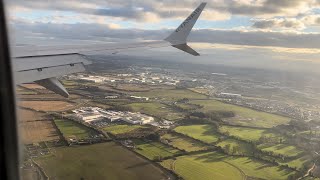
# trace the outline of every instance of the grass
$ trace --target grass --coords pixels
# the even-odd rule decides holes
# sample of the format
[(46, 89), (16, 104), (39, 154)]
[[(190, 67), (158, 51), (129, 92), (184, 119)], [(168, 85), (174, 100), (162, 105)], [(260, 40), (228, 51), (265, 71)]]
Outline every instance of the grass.
[(229, 135), (237, 137), (243, 140), (252, 141), (258, 141), (262, 136), (269, 137), (280, 137), (278, 138), (282, 137), (276, 134), (272, 133), (265, 129), (249, 128), (242, 127), (228, 126), (224, 125), (219, 127), (220, 132), (229, 134)]
[(252, 155), (253, 149), (251, 148), (253, 148), (250, 144), (233, 139), (225, 139), (227, 140), (223, 140), (216, 145), (224, 149), (228, 144), (230, 147), (230, 152), (231, 150), (230, 154), (232, 151), (233, 147), (235, 147), (236, 146), (240, 148), (238, 148), (238, 152), (235, 153), (235, 155)]
[(135, 151), (151, 160), (153, 160), (159, 157), (163, 158), (167, 157), (172, 156), (178, 153), (180, 153), (182, 152), (178, 150), (166, 145), (159, 142), (147, 142), (140, 140), (134, 140), (135, 146)]
[(275, 179), (279, 180), (283, 179), (287, 179), (287, 177), (293, 173), (291, 170), (282, 169), (278, 166), (274, 166), (246, 157), (234, 157), (228, 156), (215, 152), (211, 152), (190, 156), (181, 156), (176, 158), (176, 161), (172, 162), (174, 160), (165, 161), (160, 164), (170, 169), (172, 169), (181, 176), (186, 179), (226, 179), (244, 179), (244, 175), (256, 178), (267, 179)]
[(157, 98), (169, 101), (176, 101), (176, 100), (185, 98), (192, 99), (207, 99), (207, 96), (197, 93), (187, 89), (155, 89), (147, 92), (143, 92), (135, 93), (135, 95), (142, 96), (144, 96), (152, 98)]
[(133, 111), (138, 112), (144, 113), (146, 114), (160, 118), (163, 118), (169, 120), (178, 120), (183, 118), (184, 116), (184, 114), (179, 112), (177, 112), (172, 109), (168, 106), (160, 103), (155, 102), (151, 102), (149, 103), (133, 103), (126, 105), (133, 109)]
[(243, 176), (239, 170), (231, 165), (222, 161), (219, 162), (209, 163), (202, 161), (197, 160), (197, 156), (181, 156), (183, 157), (179, 157), (175, 160), (170, 159), (164, 161), (160, 164), (168, 169), (175, 171), (179, 176), (180, 176), (184, 179), (189, 180), (199, 180), (197, 179), (206, 180), (210, 180), (214, 179), (221, 180), (239, 180), (244, 179)]
[(81, 124), (74, 122), (70, 120), (55, 119), (54, 121), (58, 128), (60, 130), (64, 137), (68, 138), (71, 137), (75, 136), (78, 139), (85, 139), (89, 138), (94, 135), (95, 135), (99, 134), (95, 131)]
[(228, 104), (215, 100), (194, 100), (189, 103), (191, 103), (200, 105), (204, 106), (203, 107), (202, 111), (206, 112), (211, 111), (233, 111), (236, 115), (236, 117), (232, 118), (227, 118), (228, 122), (239, 125), (258, 127), (270, 128), (281, 124), (287, 124), (290, 120), (289, 118), (281, 116), (263, 112), (254, 110), (247, 108), (235, 105)]
[(102, 128), (103, 130), (111, 133), (115, 135), (129, 133), (132, 131), (143, 128), (148, 128), (140, 125), (113, 125), (111, 126), (107, 126)]
[(146, 85), (136, 84), (117, 84), (115, 88), (116, 89), (124, 91), (146, 91), (150, 90), (150, 87)]
[(182, 149), (188, 152), (204, 150), (208, 149), (208, 147), (206, 145), (193, 140), (193, 139), (180, 136), (172, 134), (166, 134), (161, 137), (161, 138), (167, 140), (170, 145), (177, 148)]
[(303, 152), (294, 146), (290, 145), (283, 144), (271, 145), (262, 144), (257, 147), (263, 151), (269, 152), (273, 152), (274, 154), (278, 154), (290, 157), (294, 157), (297, 156)]
[(218, 133), (217, 135), (216, 130), (213, 126), (209, 125), (189, 125), (187, 126), (180, 126), (175, 128), (174, 131), (188, 136), (198, 140), (202, 141), (206, 143), (213, 143), (218, 141)]
[(292, 167), (297, 169), (301, 169), (303, 166), (307, 165), (311, 165), (311, 162), (315, 159), (309, 155), (305, 155), (301, 156), (301, 154), (299, 157), (293, 160), (287, 161), (281, 161), (280, 159), (279, 164), (289, 165), (287, 166)]
[(188, 111), (198, 109), (199, 107), (193, 104), (180, 103), (176, 103), (176, 107), (177, 106), (183, 109), (183, 110), (187, 110)]
[(205, 88), (189, 88), (191, 91), (206, 95), (209, 95), (210, 94), (210, 90), (209, 90)]
[(167, 177), (161, 170), (150, 163), (138, 157), (132, 152), (112, 142), (102, 143), (91, 145), (72, 147), (62, 147), (51, 149), (54, 155), (34, 159), (43, 169), (50, 179), (116, 179), (131, 179), (135, 180), (146, 179), (167, 179)]
[[(79, 83), (75, 81), (69, 80), (62, 80), (62, 84), (67, 88), (77, 88), (79, 85)], [(82, 82), (81, 85), (83, 85)]]

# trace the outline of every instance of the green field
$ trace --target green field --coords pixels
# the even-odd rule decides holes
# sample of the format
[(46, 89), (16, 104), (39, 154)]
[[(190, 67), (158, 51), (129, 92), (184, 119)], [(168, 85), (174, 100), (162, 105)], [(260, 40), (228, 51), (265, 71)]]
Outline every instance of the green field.
[(75, 81), (69, 80), (62, 80), (62, 83), (65, 87), (70, 88), (75, 88), (79, 86), (79, 83)]
[(177, 106), (182, 109), (185, 110), (189, 111), (192, 110), (199, 109), (199, 107), (197, 105), (184, 103), (176, 103), (176, 107)]
[(138, 112), (144, 113), (146, 114), (160, 118), (163, 118), (169, 120), (178, 120), (183, 118), (184, 116), (184, 114), (179, 112), (177, 112), (172, 109), (168, 106), (160, 103), (155, 102), (151, 102), (149, 103), (133, 103), (126, 105), (133, 109), (133, 111)]
[(148, 97), (153, 98), (157, 98), (169, 101), (176, 101), (176, 100), (185, 98), (192, 99), (207, 99), (207, 96), (197, 93), (187, 89), (155, 89), (147, 92), (143, 92), (135, 93), (135, 95)]
[(202, 110), (205, 112), (212, 111), (233, 111), (236, 115), (236, 117), (226, 119), (226, 122), (227, 121), (234, 124), (247, 126), (260, 127), (270, 128), (281, 124), (287, 124), (290, 120), (289, 118), (281, 116), (263, 112), (258, 111), (243, 107), (224, 103), (216, 100), (192, 100), (194, 101), (190, 101), (190, 103), (196, 104), (204, 106)]
[(143, 128), (148, 128), (140, 125), (110, 125), (112, 126), (108, 126), (101, 128), (105, 131), (111, 133), (115, 135), (121, 134), (128, 133), (132, 131), (137, 130)]
[(166, 175), (161, 170), (150, 163), (138, 157), (132, 152), (112, 142), (104, 143), (91, 145), (72, 147), (61, 147), (52, 149), (53, 155), (46, 157), (37, 158), (35, 160), (43, 169), (50, 179), (112, 179), (116, 180), (125, 179), (131, 179), (135, 180), (146, 179), (166, 179)]
[(293, 160), (287, 161), (281, 161), (280, 159), (279, 163), (282, 164), (286, 164), (290, 167), (296, 168), (299, 169), (303, 167), (305, 165), (311, 165), (314, 158), (308, 155), (305, 155), (301, 156), (300, 154), (300, 156)]
[(178, 153), (180, 153), (182, 152), (178, 150), (166, 145), (159, 142), (147, 142), (140, 140), (134, 140), (135, 146), (135, 151), (151, 160), (153, 160), (160, 157), (163, 158), (167, 157), (172, 156)]
[(209, 148), (204, 144), (198, 142), (190, 138), (188, 138), (172, 134), (166, 134), (162, 136), (161, 139), (169, 141), (167, 142), (174, 147), (184, 150), (188, 152), (203, 150), (205, 150)]
[(224, 126), (220, 126), (219, 129), (220, 132), (229, 134), (229, 135), (237, 137), (243, 140), (252, 141), (258, 141), (262, 136), (269, 137), (280, 137), (278, 138), (282, 137), (278, 135), (270, 132), (267, 132), (269, 131), (264, 129), (250, 128), (240, 127), (230, 126), (222, 125)]
[(269, 152), (273, 152), (274, 154), (278, 154), (290, 157), (294, 157), (297, 156), (303, 152), (295, 147), (295, 146), (283, 144), (271, 145), (262, 144), (257, 147), (263, 151)]
[(99, 134), (95, 131), (83, 125), (70, 120), (66, 120), (56, 119), (54, 121), (60, 131), (63, 135), (63, 136), (67, 138), (75, 136), (78, 139), (84, 139), (89, 138), (94, 135), (95, 135)]
[(218, 141), (218, 139), (219, 135), (216, 133), (216, 129), (213, 126), (209, 125), (190, 125), (186, 126), (179, 126), (174, 129), (174, 131), (188, 136), (198, 140), (202, 141), (206, 143), (213, 143)]
[(227, 139), (218, 143), (217, 145), (225, 150), (227, 145), (228, 145), (230, 146), (230, 150), (229, 154), (233, 154), (233, 153), (232, 151), (234, 147), (238, 147), (237, 150), (238, 151), (234, 153), (236, 155), (252, 155), (253, 150), (251, 149), (253, 148), (250, 144), (233, 139)]
[(206, 180), (207, 179), (212, 179), (214, 176), (214, 179), (245, 179), (245, 176), (266, 179), (275, 179), (279, 180), (284, 179), (288, 179), (286, 178), (294, 172), (288, 170), (284, 170), (277, 166), (273, 166), (247, 157), (232, 157), (228, 156), (215, 152), (210, 152), (212, 153), (207, 153), (189, 156), (183, 156), (177, 157), (175, 161), (170, 159), (165, 161), (161, 163), (166, 168), (174, 170), (178, 174), (187, 180), (200, 179)]
[(197, 160), (197, 156), (183, 156), (179, 157), (175, 160), (169, 159), (162, 162), (161, 161), (161, 165), (175, 172), (184, 179), (187, 180), (210, 180), (214, 179), (221, 180), (240, 180), (244, 179), (244, 175), (238, 169), (227, 163), (222, 161), (211, 162), (206, 162), (201, 160)]

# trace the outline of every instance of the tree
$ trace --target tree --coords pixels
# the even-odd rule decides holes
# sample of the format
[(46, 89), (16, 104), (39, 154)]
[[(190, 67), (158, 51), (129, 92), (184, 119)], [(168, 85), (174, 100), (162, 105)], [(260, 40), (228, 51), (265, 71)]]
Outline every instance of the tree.
[(279, 143), (282, 144), (283, 140), (282, 138), (279, 138)]
[(151, 134), (146, 137), (148, 139), (154, 141), (159, 141), (160, 139), (160, 135), (155, 133), (156, 134)]
[(238, 150), (238, 146), (233, 146), (232, 149), (232, 155), (233, 155), (237, 154)]
[(230, 151), (230, 144), (228, 144), (225, 146), (225, 150), (228, 155)]
[(230, 136), (230, 135), (229, 131), (225, 131), (224, 133), (226, 136)]

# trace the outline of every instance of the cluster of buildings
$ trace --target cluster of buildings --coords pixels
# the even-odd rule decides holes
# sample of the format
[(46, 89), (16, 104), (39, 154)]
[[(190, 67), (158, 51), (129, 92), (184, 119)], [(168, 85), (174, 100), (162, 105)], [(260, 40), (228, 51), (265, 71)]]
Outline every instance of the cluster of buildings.
[(262, 111), (267, 112), (284, 115), (295, 119), (312, 120), (317, 120), (320, 115), (319, 111), (306, 111), (302, 110), (302, 108), (298, 106), (293, 106), (286, 103), (273, 100), (268, 101), (268, 100), (249, 99), (243, 98), (234, 98), (232, 99), (230, 98), (225, 100), (229, 103), (237, 105), (245, 106), (250, 108), (255, 109)]
[(124, 78), (123, 81), (127, 83), (140, 83), (155, 84), (174, 85), (178, 85), (176, 84), (180, 82), (180, 80), (171, 76), (167, 75), (153, 73), (147, 72), (141, 72), (143, 73), (138, 73), (134, 75), (131, 74), (130, 76), (120, 76)]
[(115, 82), (119, 80), (118, 78), (115, 78), (107, 76), (101, 76), (85, 75), (80, 74), (78, 75), (69, 75), (68, 78), (74, 80), (79, 80), (87, 82), (97, 83), (110, 82)]
[(132, 124), (149, 124), (153, 122), (154, 122), (154, 118), (150, 116), (137, 112), (119, 111), (104, 110), (98, 107), (82, 107), (82, 108), (74, 110), (73, 109), (74, 115), (74, 117), (78, 120), (88, 123), (95, 122), (93, 121), (107, 120), (111, 122), (119, 121), (123, 121)]
[(216, 93), (216, 97), (225, 98), (231, 98), (229, 99), (237, 98), (241, 98), (242, 95), (240, 94), (230, 93), (226, 93), (222, 92), (220, 93)]
[(93, 75), (84, 75), (80, 74), (76, 75), (69, 75), (68, 78), (74, 80), (79, 80), (87, 82), (100, 83), (108, 82), (110, 83), (115, 82), (122, 83), (120, 82), (129, 83), (136, 83), (159, 84), (172, 85), (176, 85), (181, 81), (178, 79), (168, 75), (149, 73), (151, 72), (141, 72), (143, 73), (127, 74), (117, 74), (117, 76), (113, 76), (105, 75), (104, 76), (100, 75), (101, 76)]

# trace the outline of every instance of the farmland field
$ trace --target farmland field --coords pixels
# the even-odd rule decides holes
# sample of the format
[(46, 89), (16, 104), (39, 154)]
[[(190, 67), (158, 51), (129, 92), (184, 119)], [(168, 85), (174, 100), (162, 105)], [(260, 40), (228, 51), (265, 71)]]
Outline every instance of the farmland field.
[(39, 85), (35, 83), (28, 83), (27, 84), (23, 84), (19, 85), (21, 86), (28, 89), (46, 89), (44, 87)]
[(132, 152), (112, 142), (102, 143), (91, 145), (72, 147), (64, 147), (54, 148), (53, 151), (54, 155), (38, 158), (35, 160), (44, 170), (50, 179), (122, 179), (131, 179), (135, 180), (146, 179), (167, 179), (167, 175), (160, 169), (143, 159), (138, 157)]
[(262, 127), (269, 128), (282, 124), (287, 124), (290, 120), (289, 118), (281, 116), (263, 112), (258, 111), (243, 107), (224, 103), (216, 100), (194, 100), (189, 103), (191, 103), (196, 104), (204, 106), (202, 110), (206, 112), (211, 111), (233, 111), (236, 115), (236, 117), (230, 118), (229, 118), (225, 121), (227, 121), (234, 124), (241, 125), (256, 127)]
[(312, 156), (308, 155), (299, 155), (298, 157), (292, 160), (288, 161), (280, 161), (279, 164), (286, 164), (290, 167), (297, 168), (297, 169), (301, 169), (303, 166), (307, 165), (311, 165), (314, 158)]
[(251, 149), (253, 148), (250, 144), (233, 139), (227, 139), (225, 140), (224, 140), (218, 143), (217, 146), (222, 147), (220, 148), (224, 148), (228, 145), (230, 145), (230, 149), (232, 152), (233, 147), (237, 146), (239, 151), (234, 154), (241, 155), (252, 155), (253, 150)]
[[(24, 101), (29, 101), (30, 98), (30, 101), (41, 101), (45, 102), (52, 101), (58, 101), (60, 100), (64, 102), (66, 99), (60, 95), (54, 93), (50, 94), (39, 93), (37, 94), (19, 94), (19, 98)], [(79, 98), (79, 96), (74, 94), (70, 94), (69, 99), (70, 100), (72, 100), (76, 98)]]
[(169, 101), (174, 101), (180, 99), (186, 98), (191, 99), (204, 99), (208, 98), (206, 96), (192, 91), (187, 89), (156, 89), (146, 92), (141, 92), (135, 93), (135, 95), (142, 96), (144, 96), (152, 98), (158, 98), (163, 99)]
[(18, 96), (19, 98), (20, 96), (21, 95), (34, 95), (38, 93), (32, 90), (21, 88), (17, 87), (19, 88), (16, 88), (16, 93)]
[(114, 125), (110, 126), (107, 126), (102, 128), (103, 130), (111, 133), (115, 135), (121, 134), (128, 133), (135, 130), (144, 128), (148, 128), (146, 127), (145, 127), (138, 125)]
[(74, 105), (70, 103), (63, 101), (19, 101), (18, 105), (22, 107), (31, 108), (36, 110), (45, 111), (63, 111), (72, 108)]
[(162, 166), (166, 167), (166, 168), (174, 171), (183, 178), (187, 180), (199, 180), (197, 179), (206, 180), (216, 179), (221, 180), (240, 180), (244, 179), (244, 175), (242, 175), (241, 171), (229, 164), (222, 161), (209, 163), (199, 160), (198, 161), (196, 156), (182, 156), (177, 158), (177, 160), (175, 160), (169, 159), (162, 162), (161, 163)]
[(171, 160), (164, 160), (161, 164), (167, 168), (173, 170), (177, 173), (184, 178), (188, 180), (199, 179), (200, 176), (202, 180), (203, 179), (212, 179), (213, 176), (216, 179), (245, 179), (245, 176), (250, 177), (266, 179), (288, 179), (286, 178), (294, 172), (288, 170), (284, 170), (277, 166), (273, 166), (247, 157), (231, 157), (215, 152), (205, 153), (196, 155), (188, 156), (181, 156), (176, 158), (176, 161)]
[(95, 135), (99, 134), (95, 131), (85, 126), (78, 123), (74, 122), (70, 120), (65, 120), (57, 119), (53, 121), (55, 122), (55, 123), (63, 135), (63, 136), (67, 138), (76, 136), (75, 137), (78, 139), (84, 139), (91, 138), (89, 137)]
[(263, 151), (269, 152), (273, 152), (274, 154), (278, 154), (287, 156), (292, 157), (297, 156), (301, 153), (303, 152), (295, 147), (295, 146), (283, 144), (271, 145), (266, 145), (262, 144), (257, 147)]
[(30, 110), (18, 109), (19, 118), (18, 125), (21, 135), (21, 139), (24, 144), (28, 144), (33, 143), (44, 141), (59, 140), (59, 136), (57, 130), (54, 125), (52, 120), (48, 119), (48, 117), (46, 117), (44, 113), (35, 112)]
[(135, 151), (151, 160), (155, 160), (154, 159), (159, 157), (163, 158), (174, 155), (178, 153), (180, 153), (180, 151), (164, 144), (157, 142), (145, 142), (141, 140), (135, 140), (134, 142), (136, 147), (135, 150)]
[(143, 91), (148, 91), (150, 90), (150, 86), (146, 85), (136, 84), (117, 84), (116, 88), (115, 86), (114, 88), (118, 90), (127, 91), (138, 91), (136, 92)]
[(264, 136), (267, 137), (280, 137), (278, 138), (282, 137), (278, 135), (267, 131), (268, 130), (262, 129), (250, 128), (240, 127), (228, 126), (224, 125), (219, 127), (220, 132), (229, 134), (229, 135), (237, 137), (243, 140), (252, 141), (258, 141), (260, 137)]
[(216, 129), (213, 127), (209, 125), (190, 125), (186, 126), (179, 126), (173, 130), (179, 133), (183, 134), (198, 140), (202, 141), (206, 143), (213, 143), (218, 141), (218, 139), (219, 135), (216, 133)]
[(194, 151), (205, 150), (209, 148), (206, 145), (193, 140), (193, 139), (180, 136), (172, 134), (166, 134), (161, 137), (161, 138), (167, 140), (169, 144), (173, 146), (174, 147), (185, 150), (185, 151), (190, 152)]
[(168, 120), (176, 120), (180, 119), (184, 117), (184, 114), (179, 112), (174, 111), (174, 110), (167, 106), (163, 104), (155, 102), (149, 103), (136, 103), (128, 104), (127, 106), (131, 107), (133, 110), (134, 111), (144, 113), (153, 116), (161, 118), (164, 118)]
[(178, 107), (183, 109), (186, 110), (193, 110), (198, 109), (200, 108), (196, 105), (192, 104), (180, 103), (176, 103), (176, 107), (177, 105)]

